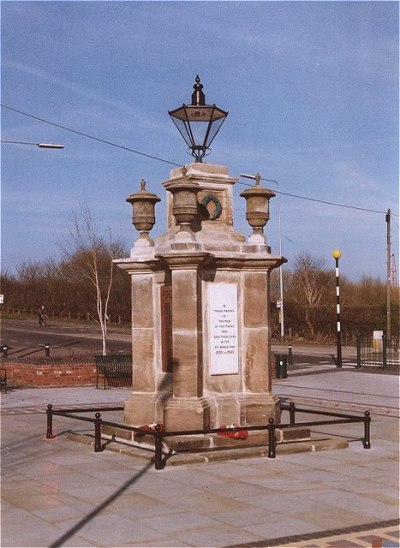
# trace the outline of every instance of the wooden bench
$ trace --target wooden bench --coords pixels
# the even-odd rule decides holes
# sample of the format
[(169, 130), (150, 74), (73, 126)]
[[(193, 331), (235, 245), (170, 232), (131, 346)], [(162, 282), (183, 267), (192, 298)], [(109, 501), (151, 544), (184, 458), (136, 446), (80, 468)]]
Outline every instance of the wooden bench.
[(4, 388), (4, 392), (7, 393), (7, 373), (6, 369), (2, 368), (1, 370), (0, 368), (0, 392), (3, 391), (3, 387)]
[(108, 386), (132, 386), (132, 356), (130, 355), (116, 354), (118, 355), (109, 355), (105, 356), (99, 355), (95, 356), (96, 374), (96, 388), (99, 388), (99, 377), (103, 376), (103, 390)]

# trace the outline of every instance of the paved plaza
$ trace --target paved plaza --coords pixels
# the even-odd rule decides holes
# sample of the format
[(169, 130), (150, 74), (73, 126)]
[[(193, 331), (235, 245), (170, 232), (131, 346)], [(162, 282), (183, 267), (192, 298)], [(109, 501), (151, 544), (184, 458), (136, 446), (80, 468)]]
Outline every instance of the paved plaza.
[(45, 407), (50, 402), (56, 407), (121, 403), (128, 397), (129, 389), (98, 390), (94, 388), (16, 389), (2, 395), (2, 519), (1, 547), (102, 546), (196, 546), (219, 547), (260, 546), (339, 547), (356, 546), (399, 547), (399, 516), (398, 419), (399, 415), (398, 376), (349, 369), (335, 370), (327, 365), (308, 375), (295, 374), (274, 383), (274, 392), (283, 399), (361, 413), (370, 408), (372, 414), (371, 449), (362, 449), (362, 424), (316, 427), (332, 436), (344, 436), (350, 444), (348, 449), (288, 454), (278, 451), (276, 460), (262, 457), (169, 467), (157, 472), (152, 463), (144, 459), (108, 451), (93, 453), (93, 447), (68, 440), (68, 432), (86, 432), (91, 425), (59, 417), (54, 418), (55, 440), (45, 441)]

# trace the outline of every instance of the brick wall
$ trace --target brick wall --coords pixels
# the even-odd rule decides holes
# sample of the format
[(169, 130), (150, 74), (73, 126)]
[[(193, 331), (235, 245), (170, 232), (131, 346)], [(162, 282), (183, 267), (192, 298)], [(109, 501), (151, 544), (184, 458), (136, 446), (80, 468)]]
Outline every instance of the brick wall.
[(12, 386), (37, 387), (57, 387), (80, 386), (93, 386), (96, 382), (96, 368), (94, 363), (50, 363), (32, 364), (0, 361), (0, 369), (6, 369), (7, 375), (7, 385)]

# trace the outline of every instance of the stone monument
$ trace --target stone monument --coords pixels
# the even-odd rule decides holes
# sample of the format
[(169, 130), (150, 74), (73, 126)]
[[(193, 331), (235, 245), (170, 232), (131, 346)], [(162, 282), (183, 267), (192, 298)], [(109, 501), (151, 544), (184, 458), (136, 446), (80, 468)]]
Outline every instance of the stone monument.
[[(131, 276), (132, 302), (132, 344), (133, 390), (125, 405), (125, 423), (134, 426), (162, 423), (165, 431), (206, 429), (235, 424), (243, 427), (268, 423), (270, 417), (279, 423), (280, 415), (278, 398), (271, 392), (272, 370), (271, 353), (270, 272), (286, 260), (280, 256), (272, 255), (264, 234), (264, 228), (269, 218), (269, 201), (275, 194), (262, 186), (258, 175), (255, 184), (240, 194), (246, 201), (246, 218), (253, 231), (247, 238), (234, 230), (233, 186), (237, 181), (224, 166), (203, 163), (196, 155), (196, 162), (171, 170), (168, 180), (163, 183), (167, 193), (168, 230), (153, 242), (148, 234), (155, 223), (154, 207), (160, 198), (145, 189), (145, 182), (141, 181), (141, 189), (127, 198), (133, 208), (133, 223), (140, 233), (128, 258), (114, 261)], [(198, 447), (213, 447), (238, 443), (233, 439), (205, 435), (198, 440)], [(260, 440), (258, 435), (248, 436), (246, 443), (251, 444)]]

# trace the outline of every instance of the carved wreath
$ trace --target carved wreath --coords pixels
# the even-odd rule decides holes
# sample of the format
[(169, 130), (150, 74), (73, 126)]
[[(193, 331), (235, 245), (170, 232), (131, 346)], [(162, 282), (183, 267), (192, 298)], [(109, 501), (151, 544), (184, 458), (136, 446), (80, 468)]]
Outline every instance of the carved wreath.
[(220, 201), (215, 195), (211, 194), (208, 194), (201, 200), (201, 204), (208, 209), (207, 207), (210, 202), (214, 203), (215, 208), (213, 212), (209, 212), (209, 220), (214, 220), (218, 219), (221, 215), (222, 211), (222, 206)]

